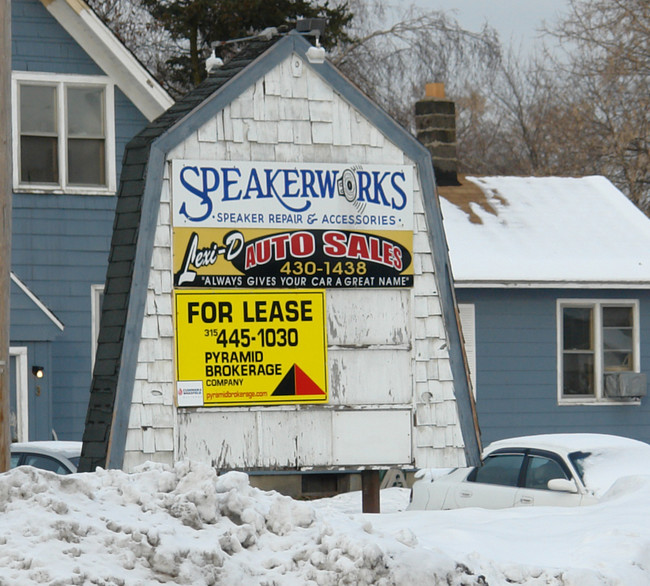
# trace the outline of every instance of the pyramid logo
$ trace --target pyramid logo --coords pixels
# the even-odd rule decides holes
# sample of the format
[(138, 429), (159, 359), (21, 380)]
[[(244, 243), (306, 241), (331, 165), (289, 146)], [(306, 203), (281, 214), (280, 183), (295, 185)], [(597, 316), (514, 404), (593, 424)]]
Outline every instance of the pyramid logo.
[(282, 396), (294, 396), (298, 397), (307, 396), (319, 396), (326, 397), (325, 392), (307, 375), (295, 363), (281, 381), (273, 392), (271, 396), (277, 397)]

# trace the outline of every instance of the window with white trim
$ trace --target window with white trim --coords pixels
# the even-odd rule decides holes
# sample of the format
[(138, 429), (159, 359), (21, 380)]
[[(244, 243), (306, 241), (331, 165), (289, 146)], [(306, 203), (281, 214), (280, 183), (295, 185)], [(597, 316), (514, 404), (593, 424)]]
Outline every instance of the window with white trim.
[(88, 76), (23, 72), (14, 72), (12, 77), (14, 146), (14, 189), (18, 191), (91, 194), (115, 193), (114, 84), (104, 76)]
[(637, 301), (600, 300), (558, 300), (558, 360), (559, 400), (564, 403), (579, 402), (610, 401), (605, 392), (605, 376), (618, 373), (639, 373), (639, 322)]

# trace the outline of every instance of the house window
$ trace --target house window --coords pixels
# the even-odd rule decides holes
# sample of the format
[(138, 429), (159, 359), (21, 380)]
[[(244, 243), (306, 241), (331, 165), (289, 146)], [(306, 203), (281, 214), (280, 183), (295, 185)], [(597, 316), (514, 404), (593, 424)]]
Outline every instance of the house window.
[(115, 160), (113, 86), (106, 77), (14, 72), (13, 77), (14, 118), (14, 186), (16, 191), (64, 193), (115, 193)]
[(638, 303), (634, 301), (593, 301), (558, 301), (559, 363), (559, 396), (561, 402), (580, 402), (607, 401), (611, 399), (605, 395), (605, 377), (614, 373), (639, 372), (639, 336)]

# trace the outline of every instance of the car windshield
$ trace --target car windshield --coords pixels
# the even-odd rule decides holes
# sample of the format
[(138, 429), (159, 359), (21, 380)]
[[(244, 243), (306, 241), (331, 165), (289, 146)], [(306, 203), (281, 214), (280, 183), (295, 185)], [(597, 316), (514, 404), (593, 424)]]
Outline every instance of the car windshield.
[(577, 451), (569, 454), (569, 459), (573, 465), (581, 480), (584, 484), (584, 480), (585, 464), (586, 460), (591, 454), (591, 452)]
[(632, 442), (630, 439), (627, 443), (607, 446), (597, 446), (588, 450), (571, 452), (569, 458), (586, 488), (597, 496), (603, 496), (618, 479), (628, 476), (650, 475), (650, 446), (641, 442)]

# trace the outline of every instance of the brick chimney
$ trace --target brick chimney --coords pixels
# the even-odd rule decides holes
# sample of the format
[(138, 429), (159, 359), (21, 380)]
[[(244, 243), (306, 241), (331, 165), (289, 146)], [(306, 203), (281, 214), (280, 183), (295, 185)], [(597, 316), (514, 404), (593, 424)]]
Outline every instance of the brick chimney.
[(442, 186), (447, 185), (459, 185), (457, 176), (458, 166), (456, 143), (455, 102), (445, 98), (444, 83), (430, 83), (425, 85), (425, 98), (415, 103), (415, 122), (417, 139), (428, 149), (431, 154), (437, 184)]

